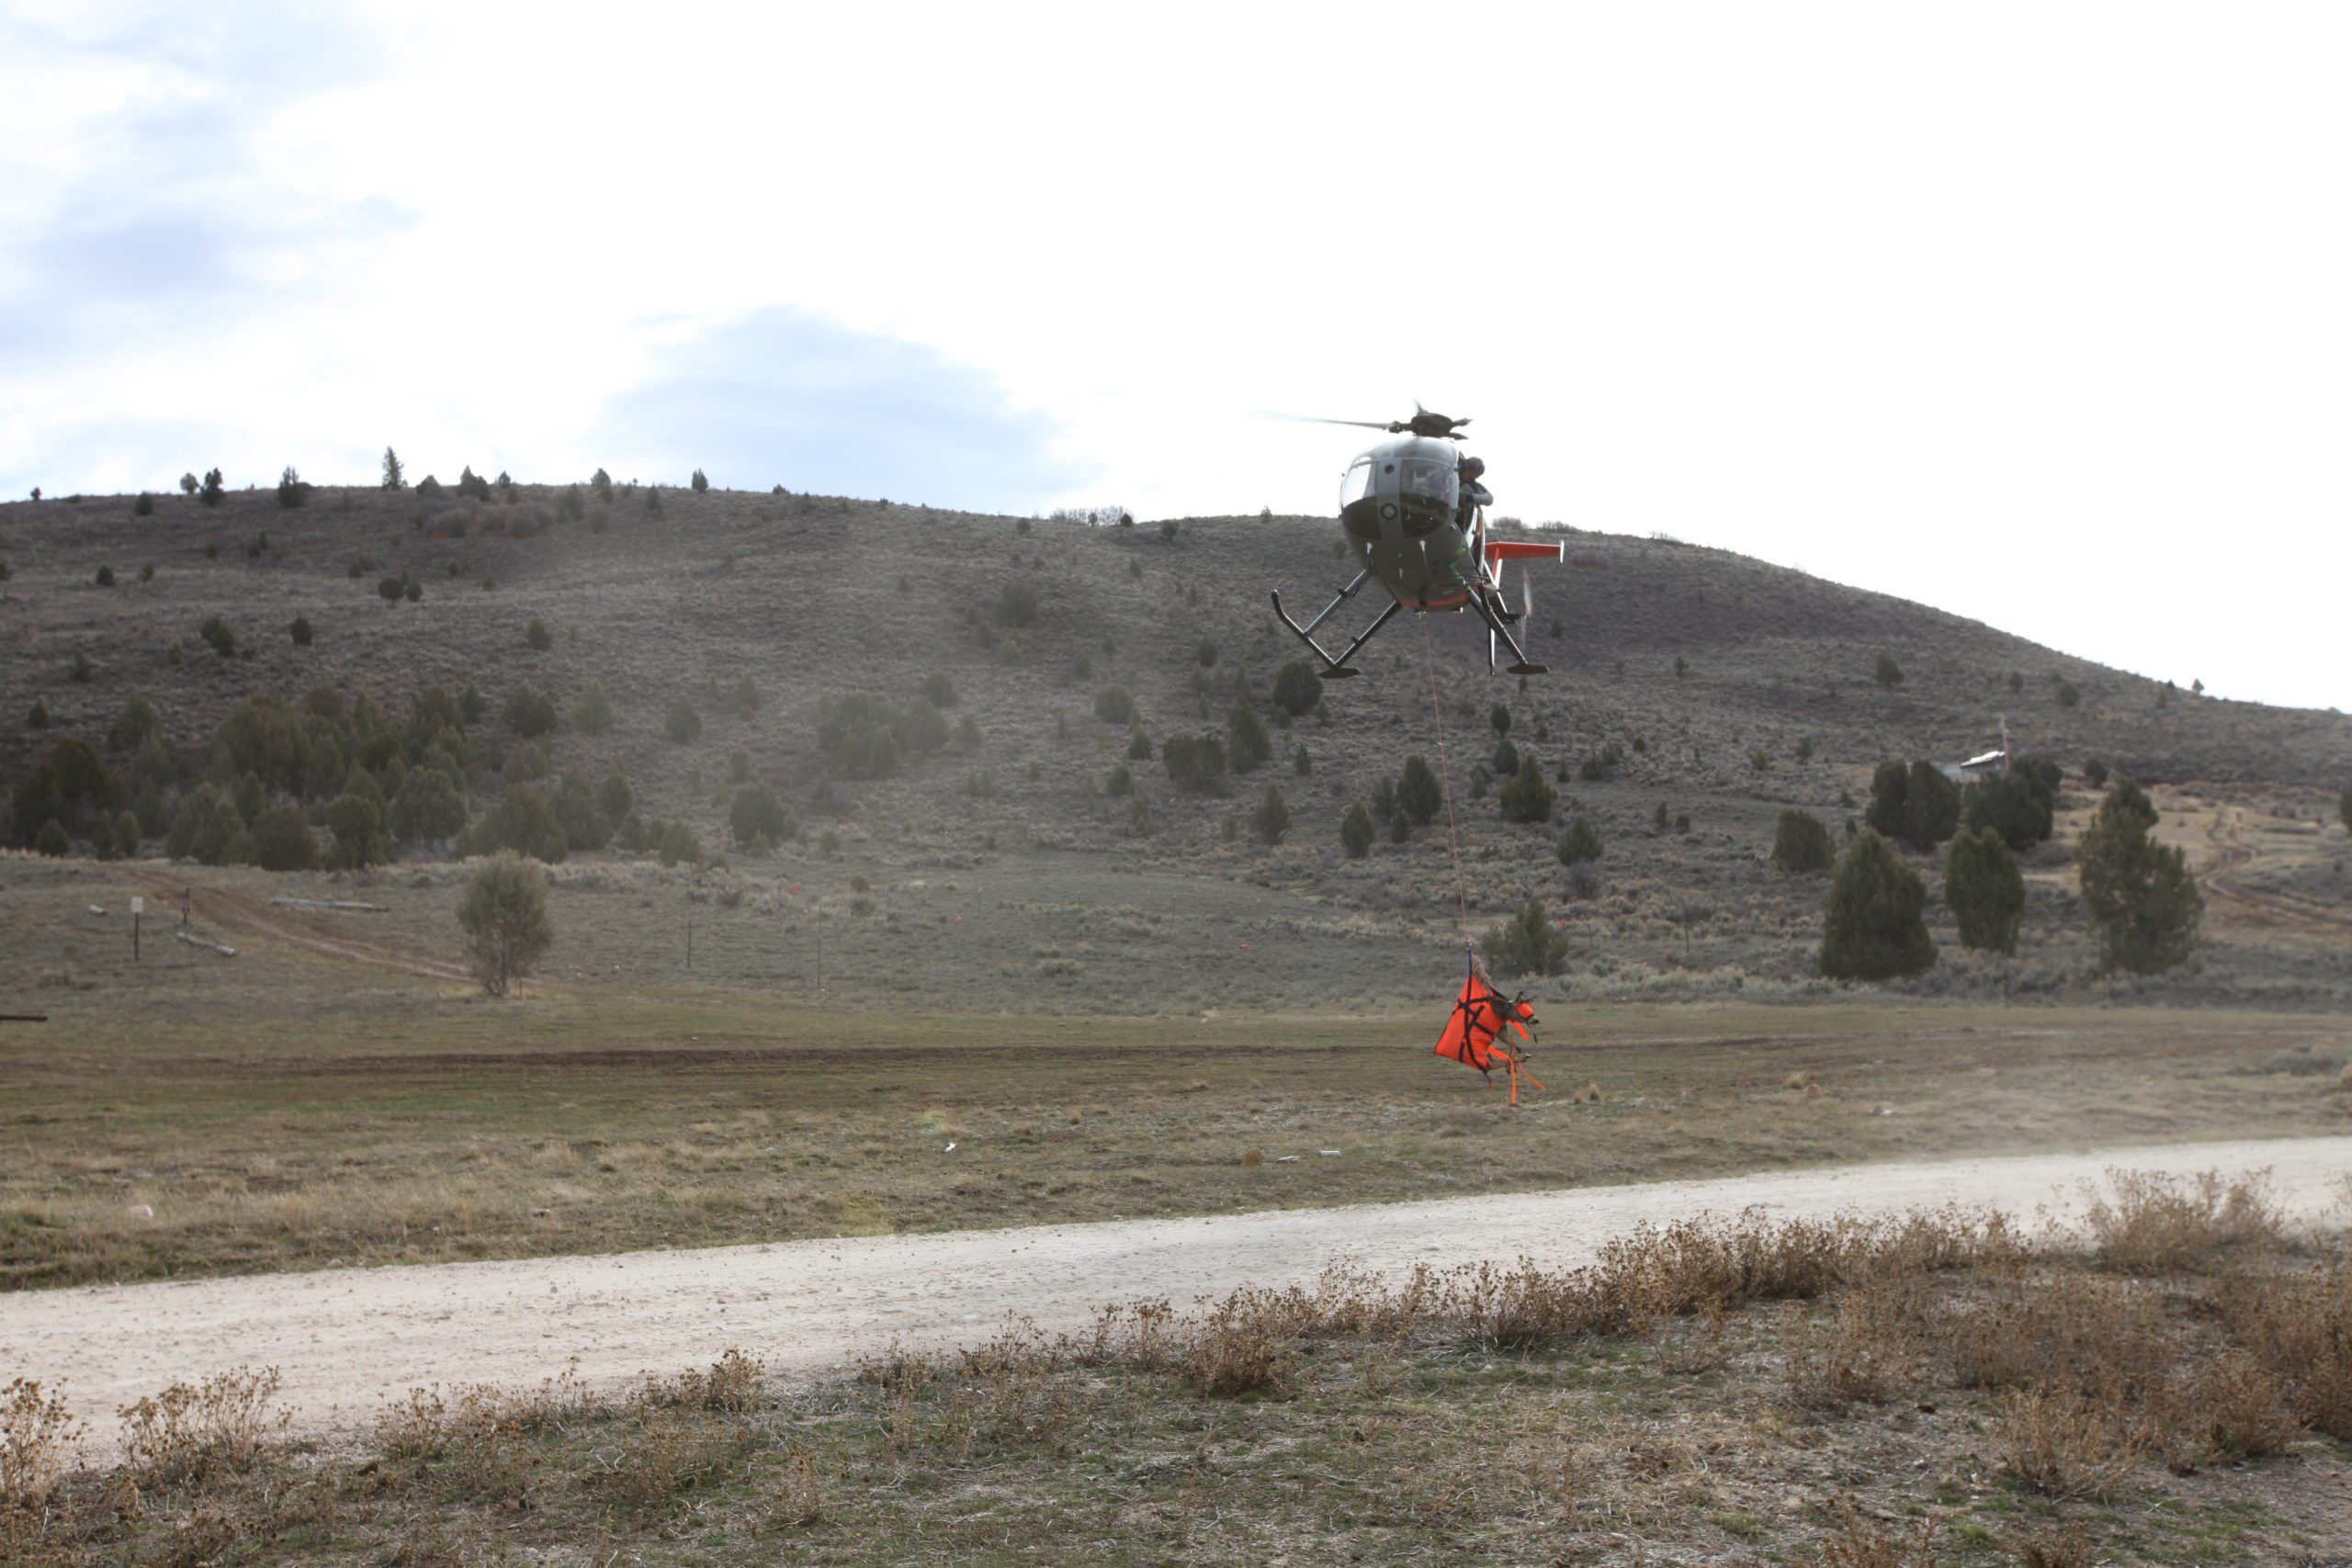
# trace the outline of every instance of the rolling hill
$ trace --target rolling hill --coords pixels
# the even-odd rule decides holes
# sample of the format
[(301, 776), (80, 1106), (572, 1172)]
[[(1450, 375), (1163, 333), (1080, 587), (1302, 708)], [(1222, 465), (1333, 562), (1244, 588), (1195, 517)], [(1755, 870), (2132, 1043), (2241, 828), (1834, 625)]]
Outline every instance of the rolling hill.
[[(1487, 673), (1482, 637), (1458, 617), (1395, 622), (1349, 681), (1293, 723), (1268, 698), (1272, 675), (1298, 651), (1268, 612), (1269, 586), (1312, 608), (1340, 578), (1334, 525), (1313, 517), (1206, 517), (1128, 526), (983, 516), (845, 498), (677, 490), (624, 487), (568, 517), (560, 487), (522, 485), (474, 501), (322, 487), (288, 510), (268, 490), (232, 492), (214, 509), (184, 496), (84, 498), (0, 505), (0, 780), (19, 781), (62, 733), (100, 743), (129, 696), (146, 695), (191, 773), (212, 730), (251, 692), (295, 704), (319, 685), (365, 692), (396, 715), (425, 686), (480, 693), (471, 800), (481, 810), (511, 773), (624, 769), (646, 815), (690, 822), (752, 918), (789, 924), (817, 907), (850, 921), (842, 942), (911, 993), (985, 1005), (1151, 1010), (1285, 997), (1333, 1004), (1429, 994), (1461, 943), (1454, 867), (1443, 816), (1353, 862), (1340, 852), (1338, 817), (1418, 752), (1447, 775), (1460, 821), (1461, 911), (1475, 932), (1533, 896), (1570, 934), (1568, 990), (1599, 997), (1812, 996), (1823, 880), (1773, 873), (1764, 857), (1780, 810), (1813, 809), (1842, 837), (1883, 758), (1955, 760), (1993, 744), (2004, 716), (2016, 745), (2067, 769), (2059, 840), (2030, 856), (2026, 946), (2013, 962), (1964, 953), (1931, 907), (1943, 961), (1906, 989), (1924, 994), (2336, 1005), (2352, 998), (2352, 880), (2334, 800), (2352, 771), (2352, 718), (2210, 699), (2045, 649), (1978, 623), (1710, 548), (1572, 530), (1567, 565), (1541, 577), (1529, 646), (1555, 672), (1527, 682)], [(2212, 895), (2202, 962), (2156, 980), (2103, 980), (2069, 874), (2067, 840), (2095, 798), (2080, 773), (2091, 758), (2151, 787)], [(953, 684), (944, 746), (914, 749), (892, 777), (852, 778), (818, 743), (826, 699), (869, 692), (912, 710), (931, 675)], [(1238, 680), (1271, 727), (1273, 759), (1216, 798), (1174, 789), (1155, 748), (1170, 736), (1223, 730)], [(1542, 759), (1561, 797), (1549, 825), (1507, 824), (1470, 774), (1496, 748), (1495, 705), (1509, 708), (1510, 742)], [(728, 801), (742, 775), (771, 782), (797, 815), (803, 837), (772, 856), (726, 850)], [(566, 716), (597, 682), (616, 714), (602, 735), (565, 723), (536, 758), (497, 721), (515, 690), (543, 691)], [(566, 864), (560, 880), (622, 899), (695, 874), (612, 850)], [(629, 919), (582, 920), (572, 963), (630, 973)], [(1599, 828), (1606, 852), (1589, 874), (1558, 863), (1553, 840), (1576, 810)], [(1279, 846), (1258, 843), (1250, 821), (1269, 782), (1280, 787), (1294, 824)], [(1130, 725), (1096, 716), (1110, 686), (1131, 694), (1154, 758), (1129, 761)], [(432, 859), (361, 875), (435, 886), (455, 874)], [(747, 983), (798, 985), (799, 964), (746, 962)], [(678, 704), (695, 708), (701, 733), (682, 744), (665, 731)], [(235, 633), (229, 658), (198, 636), (214, 615)], [(1899, 685), (1873, 682), (1880, 654), (1901, 667)], [(386, 579), (415, 582), (415, 600), (379, 592)]]

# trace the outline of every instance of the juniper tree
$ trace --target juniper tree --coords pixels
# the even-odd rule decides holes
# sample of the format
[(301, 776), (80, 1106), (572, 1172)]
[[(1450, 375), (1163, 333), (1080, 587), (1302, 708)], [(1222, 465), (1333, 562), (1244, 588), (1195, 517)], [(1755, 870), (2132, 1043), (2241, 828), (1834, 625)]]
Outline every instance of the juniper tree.
[(1131, 694), (1123, 686), (1114, 684), (1100, 691), (1093, 700), (1093, 714), (1101, 722), (1132, 726), (1136, 716), (1136, 705)]
[(1163, 765), (1175, 787), (1183, 792), (1209, 795), (1224, 795), (1227, 792), (1227, 764), (1223, 742), (1213, 733), (1192, 736), (1170, 736), (1159, 748)]
[(1269, 783), (1251, 818), (1251, 826), (1260, 840), (1269, 845), (1278, 844), (1290, 825), (1291, 816), (1278, 785)]
[[(1816, 816), (1800, 809), (1791, 809), (1781, 812), (1770, 853), (1770, 863), (1781, 872), (1802, 874), (1830, 870), (1835, 862), (1836, 848), (1828, 829)], [(1663, 826), (1664, 806), (1661, 802), (1658, 818)]]
[(1963, 947), (2014, 954), (2025, 895), (2024, 882), (2009, 847), (1996, 829), (1987, 827), (1962, 833), (1953, 840), (1946, 860), (1944, 896), (1955, 919)]
[(612, 726), (614, 716), (611, 702), (601, 682), (592, 681), (582, 692), (574, 707), (573, 723), (583, 734), (599, 735), (605, 733)]
[(1397, 807), (1409, 815), (1417, 826), (1424, 826), (1430, 822), (1444, 804), (1442, 784), (1421, 754), (1412, 754), (1406, 759), (1399, 775), (1396, 796)]
[(770, 850), (792, 838), (797, 830), (797, 822), (774, 789), (763, 783), (751, 783), (738, 788), (730, 807), (729, 829), (737, 844), (752, 851)]
[(1973, 782), (1963, 795), (1963, 819), (1971, 831), (1996, 831), (2011, 852), (2022, 852), (2049, 839), (2054, 823), (2055, 794), (2043, 769), (2025, 758), (2002, 772)]
[(1556, 975), (1564, 964), (1568, 946), (1566, 935), (1556, 928), (1538, 901), (1530, 897), (1512, 919), (1487, 931), (1483, 944), (1486, 958), (1497, 976), (1506, 977)]
[(635, 793), (616, 760), (610, 766), (605, 779), (598, 787), (598, 799), (601, 809), (608, 818), (616, 824), (626, 821), (634, 810), (636, 803)]
[(1925, 853), (1957, 831), (1962, 806), (1960, 792), (1931, 762), (1921, 759), (1906, 767), (1899, 761), (1883, 761), (1874, 773), (1871, 800), (1864, 819), (1870, 828), (1884, 837), (1899, 840)]
[(1823, 975), (1835, 978), (1877, 980), (1917, 973), (1933, 964), (1935, 953), (1923, 919), (1926, 886), (1877, 832), (1860, 835), (1838, 860), (1825, 911), (1825, 933), (1819, 961)]
[(1238, 695), (1227, 715), (1227, 728), (1230, 767), (1234, 773), (1244, 773), (1253, 771), (1272, 758), (1272, 743), (1264, 726), (1244, 695)]
[(440, 843), (455, 839), (466, 827), (467, 814), (464, 797), (448, 774), (436, 766), (421, 765), (411, 769), (391, 798), (388, 823), (394, 837), (406, 843)]
[(1304, 716), (1321, 702), (1324, 683), (1305, 660), (1285, 661), (1278, 670), (1272, 687), (1272, 699), (1281, 710), (1295, 718)]
[(317, 841), (300, 814), (287, 806), (273, 806), (262, 811), (251, 825), (254, 863), (262, 869), (274, 872), (287, 872), (311, 869), (319, 863), (320, 856)]
[(1555, 852), (1560, 863), (1572, 866), (1595, 861), (1603, 855), (1603, 848), (1598, 831), (1587, 817), (1580, 813), (1572, 819), (1556, 842)]
[[(391, 857), (386, 831), (386, 808), (380, 797), (348, 790), (327, 806), (327, 821), (334, 838), (327, 862), (332, 869), (359, 869), (390, 862)], [(431, 776), (440, 777), (435, 770), (421, 770)]]
[(1522, 823), (1543, 823), (1551, 818), (1556, 796), (1555, 792), (1544, 778), (1541, 765), (1535, 757), (1531, 754), (1521, 759), (1516, 773), (1504, 783), (1499, 793), (1500, 814), (1505, 821)]
[(1349, 859), (1362, 859), (1367, 854), (1376, 836), (1376, 830), (1371, 812), (1361, 800), (1351, 803), (1342, 813), (1338, 826), (1343, 852)]
[(518, 689), (510, 698), (503, 710), (503, 722), (520, 738), (530, 740), (550, 733), (557, 728), (558, 718), (553, 702), (542, 693), (528, 687)]
[(160, 715), (149, 700), (141, 694), (133, 694), (126, 702), (108, 730), (107, 744), (110, 750), (119, 751), (136, 751), (149, 740), (160, 739), (164, 733)]
[(388, 445), (384, 451), (381, 468), (380, 487), (387, 491), (398, 491), (404, 488), (404, 468), (393, 448)]
[(505, 996), (513, 981), (530, 973), (552, 944), (553, 930), (548, 910), (547, 881), (539, 866), (510, 852), (501, 853), (474, 874), (456, 915), (466, 934), (475, 974), (491, 996)]
[(570, 846), (551, 804), (541, 791), (526, 782), (509, 784), (496, 806), (476, 824), (470, 837), (473, 852), (512, 852), (550, 864), (565, 859)]
[(2154, 838), (2156, 817), (2136, 787), (2126, 784), (2110, 794), (2082, 837), (2078, 849), (2084, 903), (2100, 931), (2103, 966), (2143, 974), (2157, 973), (2186, 962), (2196, 950), (2203, 901), (2180, 848), (2164, 846)]

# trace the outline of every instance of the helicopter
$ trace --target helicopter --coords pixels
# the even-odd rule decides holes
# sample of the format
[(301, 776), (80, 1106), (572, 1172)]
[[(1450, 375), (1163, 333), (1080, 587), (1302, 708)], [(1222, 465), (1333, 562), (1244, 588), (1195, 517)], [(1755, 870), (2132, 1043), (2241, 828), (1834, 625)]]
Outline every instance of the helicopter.
[[(1454, 446), (1470, 420), (1429, 412), (1417, 404), (1411, 419), (1385, 422), (1314, 420), (1382, 430), (1392, 436), (1354, 457), (1341, 481), (1340, 521), (1346, 543), (1361, 568), (1322, 611), (1302, 626), (1285, 612), (1279, 590), (1271, 595), (1278, 618), (1318, 658), (1322, 680), (1350, 678), (1361, 672), (1349, 660), (1401, 610), (1474, 612), (1487, 626), (1489, 670), (1496, 667), (1498, 642), (1514, 657), (1508, 672), (1521, 675), (1547, 673), (1547, 666), (1531, 660), (1510, 629), (1532, 612), (1532, 574), (1525, 580), (1520, 609), (1511, 610), (1503, 592), (1503, 564), (1510, 559), (1565, 558), (1565, 545), (1488, 538), (1483, 507), (1462, 506), (1461, 459)], [(1392, 603), (1335, 658), (1315, 638), (1315, 631), (1371, 581), (1376, 580)]]

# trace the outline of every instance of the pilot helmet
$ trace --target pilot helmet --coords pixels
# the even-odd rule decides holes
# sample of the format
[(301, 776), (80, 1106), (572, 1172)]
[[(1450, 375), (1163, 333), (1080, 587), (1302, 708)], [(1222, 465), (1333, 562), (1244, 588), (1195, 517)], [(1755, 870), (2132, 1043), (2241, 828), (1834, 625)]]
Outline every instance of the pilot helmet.
[(1482, 475), (1486, 467), (1483, 459), (1475, 456), (1466, 456), (1460, 460), (1459, 472), (1463, 478), (1475, 480)]

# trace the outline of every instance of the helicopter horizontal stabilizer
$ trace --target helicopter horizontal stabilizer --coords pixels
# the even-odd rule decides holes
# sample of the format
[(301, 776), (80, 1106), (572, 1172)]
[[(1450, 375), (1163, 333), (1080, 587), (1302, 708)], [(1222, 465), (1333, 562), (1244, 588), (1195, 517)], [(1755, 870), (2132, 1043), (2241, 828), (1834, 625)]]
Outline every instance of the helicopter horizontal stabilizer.
[(1509, 559), (1531, 559), (1548, 558), (1566, 562), (1565, 540), (1555, 543), (1543, 543), (1529, 541), (1488, 539), (1483, 548), (1489, 563)]

